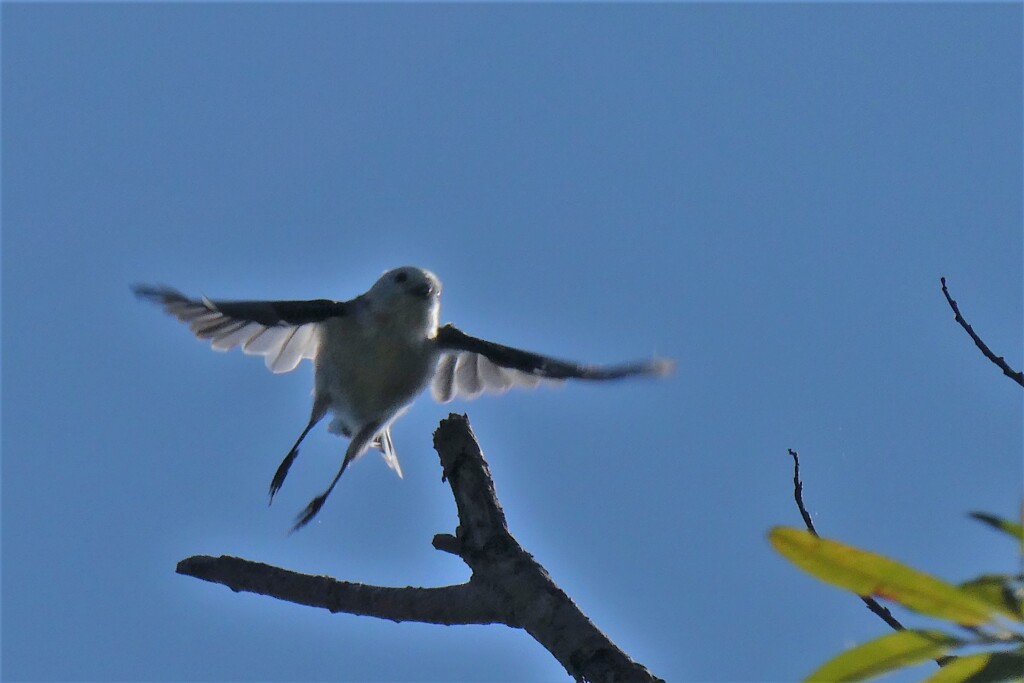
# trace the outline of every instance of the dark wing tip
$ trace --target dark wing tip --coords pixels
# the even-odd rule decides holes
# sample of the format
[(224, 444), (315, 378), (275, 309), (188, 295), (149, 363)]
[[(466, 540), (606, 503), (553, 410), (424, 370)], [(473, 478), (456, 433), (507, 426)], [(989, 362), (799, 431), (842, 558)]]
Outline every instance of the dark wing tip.
[(576, 376), (582, 379), (616, 379), (636, 376), (662, 378), (673, 374), (676, 369), (676, 362), (670, 358), (654, 357), (649, 360), (615, 365), (608, 365), (580, 366), (580, 374)]
[(188, 300), (182, 293), (175, 289), (164, 285), (150, 285), (138, 283), (131, 285), (131, 289), (138, 298), (147, 300), (157, 303), (166, 303), (172, 301)]

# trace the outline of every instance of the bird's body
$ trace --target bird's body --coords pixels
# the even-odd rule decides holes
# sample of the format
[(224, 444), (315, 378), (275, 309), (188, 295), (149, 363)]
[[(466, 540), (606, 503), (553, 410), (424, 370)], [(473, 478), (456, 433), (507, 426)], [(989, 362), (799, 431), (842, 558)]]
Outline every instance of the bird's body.
[(378, 297), (358, 298), (353, 315), (329, 318), (320, 323), (320, 347), (314, 359), (315, 371), (314, 402), (324, 401), (337, 418), (337, 429), (332, 424), (332, 431), (348, 435), (372, 420), (389, 420), (393, 413), (407, 405), (427, 386), (437, 361), (437, 349), (431, 342), (436, 336), (438, 327), (440, 285), (429, 283), (429, 294), (422, 296), (407, 296), (399, 290), (394, 297), (387, 289)]
[(301, 527), (316, 515), (349, 463), (362, 455), (371, 446), (379, 449), (388, 465), (401, 477), (402, 472), (391, 440), (390, 426), (428, 385), (436, 399), (445, 403), (459, 395), (470, 399), (485, 391), (502, 392), (513, 386), (534, 386), (543, 380), (582, 379), (610, 379), (633, 375), (665, 374), (673, 367), (669, 361), (660, 360), (607, 367), (579, 365), (511, 348), (466, 335), (449, 324), (439, 329), (441, 283), (433, 273), (409, 266), (388, 271), (364, 294), (349, 301), (217, 301), (190, 299), (170, 288), (138, 286), (135, 293), (162, 305), (167, 312), (188, 323), (198, 338), (209, 339), (216, 350), (227, 350), (240, 345), (246, 353), (264, 355), (272, 372), (290, 372), (304, 357), (314, 361), (313, 409), (307, 425), (279, 467), (270, 486), (271, 499), (282, 484), (305, 436), (328, 412), (332, 415), (329, 431), (352, 438), (341, 466), (330, 487), (308, 505), (294, 527)]
[[(426, 334), (391, 333), (385, 328), (369, 332), (340, 320), (325, 322), (322, 327), (321, 350), (315, 358), (315, 401), (324, 401), (338, 421), (331, 426), (331, 431), (350, 436), (359, 424), (382, 418), (411, 402), (428, 383), (437, 359), (435, 349), (424, 342), (428, 338)], [(436, 327), (430, 335), (436, 334)]]

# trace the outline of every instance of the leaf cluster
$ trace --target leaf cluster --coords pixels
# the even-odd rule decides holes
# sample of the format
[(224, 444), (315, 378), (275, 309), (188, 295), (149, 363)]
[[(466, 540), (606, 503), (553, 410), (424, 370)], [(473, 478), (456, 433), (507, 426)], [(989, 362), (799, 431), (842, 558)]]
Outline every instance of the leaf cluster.
[[(941, 668), (925, 680), (929, 683), (975, 683), (1024, 679), (1024, 574), (986, 574), (960, 584), (951, 583), (882, 555), (830, 539), (821, 538), (809, 531), (790, 527), (776, 527), (769, 532), (769, 539), (775, 550), (798, 567), (824, 582), (851, 591), (864, 598), (876, 598), (896, 603), (916, 613), (947, 622), (947, 629), (901, 629), (849, 649), (825, 663), (807, 677), (807, 681), (862, 681), (934, 658)], [(1024, 550), (1024, 529), (1022, 525), (986, 513), (971, 513), (972, 517), (1013, 538)]]

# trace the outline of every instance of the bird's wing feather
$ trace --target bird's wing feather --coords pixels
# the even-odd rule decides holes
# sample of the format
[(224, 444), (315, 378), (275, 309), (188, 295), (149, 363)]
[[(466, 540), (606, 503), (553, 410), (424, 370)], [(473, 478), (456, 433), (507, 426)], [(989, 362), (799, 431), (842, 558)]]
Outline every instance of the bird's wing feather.
[(246, 354), (263, 355), (267, 365), (275, 374), (293, 370), (303, 358), (313, 358), (319, 345), (318, 323), (326, 319), (348, 314), (352, 303), (326, 300), (296, 301), (212, 301), (208, 299), (192, 299), (169, 287), (140, 285), (133, 288), (137, 296), (150, 300), (181, 321), (187, 323), (198, 338), (210, 341), (214, 349), (224, 351), (240, 346)]
[(614, 365), (586, 365), (554, 358), (506, 346), (467, 335), (450, 324), (439, 329), (435, 342), (441, 354), (432, 382), (432, 394), (439, 402), (448, 402), (456, 397), (473, 398), (484, 392), (503, 392), (515, 386), (531, 388), (542, 382), (559, 381), (567, 379), (607, 380), (639, 375), (665, 375), (673, 369), (673, 362), (657, 358), (645, 361)]

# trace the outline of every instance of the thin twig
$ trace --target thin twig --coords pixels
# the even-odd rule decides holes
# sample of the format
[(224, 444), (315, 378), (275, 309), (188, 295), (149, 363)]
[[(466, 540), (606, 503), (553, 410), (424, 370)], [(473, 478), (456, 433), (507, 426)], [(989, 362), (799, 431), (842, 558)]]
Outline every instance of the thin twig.
[(1001, 369), (1004, 374), (1012, 379), (1024, 388), (1024, 373), (1012, 369), (1006, 362), (1003, 357), (996, 356), (979, 336), (975, 332), (972, 327), (963, 317), (956, 302), (951, 296), (947, 288), (945, 277), (941, 277), (942, 292), (955, 315), (955, 319), (969, 335), (984, 356)]
[(800, 466), (798, 453), (792, 449), (788, 449), (789, 454), (791, 455), (794, 461), (794, 475), (793, 479), (794, 485), (794, 497), (800, 513), (809, 532), (816, 537), (819, 537), (812, 520), (804, 504), (802, 495), (803, 485), (800, 479)]
[[(809, 532), (816, 537), (820, 537), (804, 504), (802, 493), (803, 486), (799, 473), (799, 457), (797, 452), (791, 448), (787, 450), (794, 460), (794, 496), (800, 513)], [(890, 611), (871, 597), (861, 595), (860, 598), (872, 613), (881, 619), (894, 630), (904, 630), (904, 626), (892, 615)]]

